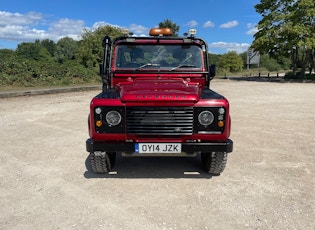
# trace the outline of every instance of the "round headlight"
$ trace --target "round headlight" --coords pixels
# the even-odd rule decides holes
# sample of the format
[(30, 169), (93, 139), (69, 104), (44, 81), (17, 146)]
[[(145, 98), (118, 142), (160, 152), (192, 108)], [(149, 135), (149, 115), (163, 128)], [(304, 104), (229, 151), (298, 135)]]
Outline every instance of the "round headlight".
[(214, 117), (213, 113), (212, 113), (209, 111), (204, 111), (200, 113), (198, 117), (199, 123), (204, 126), (208, 126), (209, 125), (214, 121)]
[(106, 115), (106, 120), (109, 126), (114, 126), (118, 125), (121, 121), (121, 115), (116, 111), (109, 111)]

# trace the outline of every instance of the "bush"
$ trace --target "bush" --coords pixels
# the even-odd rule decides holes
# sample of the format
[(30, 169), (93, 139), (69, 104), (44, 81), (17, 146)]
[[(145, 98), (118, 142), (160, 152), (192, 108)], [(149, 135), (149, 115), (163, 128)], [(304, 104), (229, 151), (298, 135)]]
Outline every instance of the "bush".
[(293, 75), (293, 72), (291, 71), (286, 73), (284, 78), (287, 79), (293, 79), (306, 80), (310, 80), (315, 81), (315, 74), (304, 74), (304, 77), (301, 72), (296, 73), (296, 75)]
[(101, 80), (97, 72), (98, 70), (90, 68), (86, 68), (75, 61), (69, 61), (61, 64), (56, 62), (40, 62), (33, 60), (16, 58), (16, 57), (9, 60), (0, 60), (0, 87), (5, 87), (9, 86), (18, 87), (50, 86), (62, 86), (66, 85), (89, 84), (100, 84)]

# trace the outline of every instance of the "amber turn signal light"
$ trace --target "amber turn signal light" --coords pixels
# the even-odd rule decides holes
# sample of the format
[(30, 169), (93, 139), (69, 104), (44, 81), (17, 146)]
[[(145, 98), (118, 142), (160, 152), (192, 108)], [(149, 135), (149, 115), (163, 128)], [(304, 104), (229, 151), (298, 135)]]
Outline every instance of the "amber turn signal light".
[(96, 124), (97, 127), (101, 127), (102, 125), (102, 121), (101, 120), (97, 120), (96, 123)]
[(218, 127), (220, 127), (220, 128), (224, 126), (224, 122), (222, 121), (218, 121), (218, 125), (217, 123)]

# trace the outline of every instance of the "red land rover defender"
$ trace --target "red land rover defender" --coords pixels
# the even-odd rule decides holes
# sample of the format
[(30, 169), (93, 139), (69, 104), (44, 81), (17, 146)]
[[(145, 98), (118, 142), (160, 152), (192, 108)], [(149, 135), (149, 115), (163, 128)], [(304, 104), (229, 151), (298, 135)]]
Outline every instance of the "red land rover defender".
[(122, 36), (113, 41), (107, 36), (103, 39), (104, 53), (104, 59), (101, 65), (101, 74), (103, 81), (103, 91), (93, 98), (90, 105), (90, 112), (88, 120), (89, 138), (86, 142), (86, 148), (90, 155), (91, 167), (95, 173), (108, 173), (115, 164), (116, 153), (126, 156), (201, 156), (201, 162), (204, 169), (211, 174), (220, 174), (224, 170), (227, 160), (227, 154), (233, 150), (233, 142), (229, 139), (231, 124), (229, 112), (229, 101), (224, 97), (208, 88), (215, 74), (215, 67), (209, 65), (207, 45), (205, 41), (194, 36), (196, 30), (191, 30), (189, 35), (182, 37), (173, 37), (170, 28), (155, 28), (150, 30), (150, 37), (144, 37)]

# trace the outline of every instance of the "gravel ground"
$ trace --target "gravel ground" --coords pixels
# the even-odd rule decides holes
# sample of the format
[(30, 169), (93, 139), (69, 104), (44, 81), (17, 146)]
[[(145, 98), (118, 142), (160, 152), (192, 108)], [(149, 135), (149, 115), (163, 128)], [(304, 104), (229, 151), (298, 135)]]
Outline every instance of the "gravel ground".
[(228, 98), (231, 104), (232, 130), (231, 138), (234, 142), (234, 150), (229, 156), (226, 169), (220, 176), (212, 177), (200, 170), (200, 158), (118, 158), (114, 170), (111, 174), (101, 176), (93, 174), (86, 165), (88, 154), (85, 149), (85, 141), (88, 137), (87, 120), (90, 99), (97, 94), (98, 90), (47, 95), (17, 97), (0, 99), (0, 202), (0, 229), (244, 229), (315, 229), (315, 223), (315, 90), (314, 83), (281, 83), (228, 80), (214, 80), (211, 87)]

